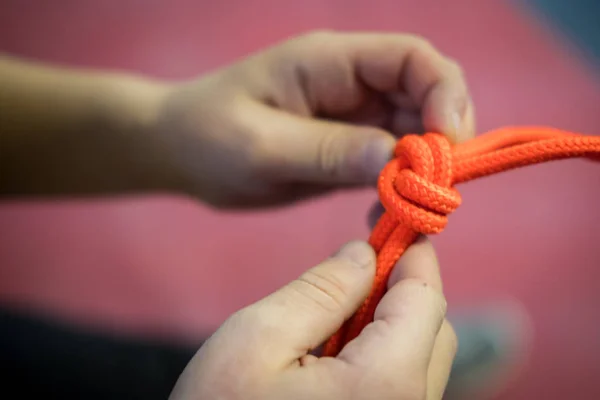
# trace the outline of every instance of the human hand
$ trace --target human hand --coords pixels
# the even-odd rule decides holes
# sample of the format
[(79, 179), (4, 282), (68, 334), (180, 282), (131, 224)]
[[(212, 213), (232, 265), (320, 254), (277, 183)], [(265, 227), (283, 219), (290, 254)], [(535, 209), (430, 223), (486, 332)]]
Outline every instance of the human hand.
[(359, 306), (369, 292), (375, 274), (375, 255), (370, 246), (362, 242), (352, 242), (343, 247), (338, 254), (320, 264), (275, 293), (232, 315), (194, 356), (180, 377), (171, 395), (172, 400), (195, 399), (315, 399), (365, 399), (426, 400), (441, 399), (446, 385), (457, 344), (453, 329), (445, 319), (446, 304), (444, 299), (437, 260), (432, 245), (423, 237), (408, 249), (397, 264), (388, 284), (388, 291), (377, 308), (374, 322), (369, 325), (334, 358), (326, 357), (318, 358), (310, 353), (329, 337)]
[(422, 38), (409, 35), (320, 32), (299, 37), (273, 47), (201, 79), (176, 85), (167, 90), (161, 111), (157, 130), (169, 151), (179, 177), (187, 191), (218, 207), (271, 205), (297, 200), (339, 188), (374, 184), (381, 169), (390, 158), (397, 135), (427, 131), (440, 132), (459, 142), (474, 135), (473, 107), (461, 69)]

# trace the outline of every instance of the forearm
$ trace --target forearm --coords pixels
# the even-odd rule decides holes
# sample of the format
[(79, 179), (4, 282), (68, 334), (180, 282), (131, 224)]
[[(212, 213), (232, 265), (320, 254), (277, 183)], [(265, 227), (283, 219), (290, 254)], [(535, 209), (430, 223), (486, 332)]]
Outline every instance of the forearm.
[(0, 192), (4, 196), (57, 195), (111, 193), (174, 188), (178, 185), (176, 174), (168, 168), (170, 164), (160, 135), (154, 128), (159, 113), (158, 108), (167, 89), (161, 84), (133, 76), (123, 74), (61, 69), (29, 63), (0, 56)]

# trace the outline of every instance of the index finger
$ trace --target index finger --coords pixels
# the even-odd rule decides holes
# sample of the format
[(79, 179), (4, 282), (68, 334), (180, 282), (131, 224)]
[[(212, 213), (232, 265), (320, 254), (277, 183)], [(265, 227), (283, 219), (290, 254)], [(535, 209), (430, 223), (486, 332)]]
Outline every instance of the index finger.
[[(456, 142), (464, 141), (474, 136), (474, 115), (465, 77), (457, 63), (445, 56), (426, 40), (417, 36), (404, 34), (368, 33), (335, 33), (325, 33), (314, 41), (330, 53), (328, 58), (333, 63), (347, 60), (351, 65), (328, 66), (324, 67), (321, 63), (314, 63), (320, 69), (319, 73), (337, 71), (338, 75), (345, 76), (352, 71), (355, 76), (372, 90), (383, 93), (404, 93), (419, 111), (422, 124), (425, 130), (444, 134)], [(323, 98), (328, 96), (326, 92), (331, 93), (331, 83), (337, 81), (335, 77), (323, 78)], [(351, 85), (340, 77), (340, 82), (346, 82), (345, 90), (359, 90), (356, 85)]]
[(428, 369), (436, 338), (445, 318), (446, 304), (441, 288), (441, 281), (438, 264), (432, 247), (426, 238), (422, 238), (409, 248), (398, 263), (390, 281), (390, 288), (378, 306), (375, 315), (374, 322), (368, 325), (356, 339), (347, 344), (340, 354), (338, 358), (351, 364), (366, 368), (383, 377), (393, 373), (397, 380), (399, 371), (405, 371), (413, 380), (426, 379)]
[(388, 290), (390, 290), (398, 283), (403, 280), (412, 279), (423, 281), (439, 292), (443, 292), (443, 285), (439, 266), (439, 262), (432, 244), (426, 236), (421, 235), (405, 252), (399, 260), (391, 274), (388, 283)]
[(367, 85), (379, 91), (386, 92), (397, 90), (403, 91), (421, 111), (422, 124), (425, 130), (443, 133), (458, 142), (471, 138), (474, 134), (473, 112), (466, 80), (461, 67), (454, 61), (444, 55), (426, 40), (417, 36), (386, 34), (354, 34), (347, 37), (347, 45), (355, 60), (358, 74)]

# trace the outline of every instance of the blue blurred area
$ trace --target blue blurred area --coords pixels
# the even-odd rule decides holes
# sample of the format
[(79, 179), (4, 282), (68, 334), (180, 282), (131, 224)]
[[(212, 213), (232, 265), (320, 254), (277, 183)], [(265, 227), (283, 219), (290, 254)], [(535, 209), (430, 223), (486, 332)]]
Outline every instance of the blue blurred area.
[(561, 31), (564, 35), (578, 46), (596, 62), (596, 65), (600, 67), (600, 0), (519, 0), (530, 6)]

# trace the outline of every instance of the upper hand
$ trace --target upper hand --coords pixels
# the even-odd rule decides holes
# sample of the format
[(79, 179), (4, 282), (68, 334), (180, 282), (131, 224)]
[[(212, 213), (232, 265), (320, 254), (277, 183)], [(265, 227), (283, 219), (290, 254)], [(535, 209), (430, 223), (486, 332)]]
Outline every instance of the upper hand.
[(378, 306), (374, 322), (367, 326), (359, 336), (345, 346), (337, 357), (318, 358), (310, 353), (334, 332), (358, 307), (370, 290), (375, 272), (375, 254), (366, 243), (356, 242), (347, 245), (336, 255), (310, 270), (277, 292), (233, 315), (205, 344), (190, 362), (180, 377), (171, 396), (172, 400), (197, 399), (291, 399), (352, 399), (441, 400), (447, 383), (457, 344), (455, 333), (445, 318), (446, 305), (442, 290), (438, 264), (431, 243), (422, 238), (407, 250), (398, 263), (388, 283), (388, 291)]
[(396, 137), (404, 134), (431, 131), (442, 133), (458, 143), (474, 135), (473, 107), (461, 69), (422, 38), (409, 35), (320, 32), (307, 35), (285, 42), (198, 80), (175, 85), (168, 91), (160, 113), (159, 132), (165, 139), (180, 176), (186, 183), (186, 190), (217, 206), (241, 206), (268, 205), (302, 198), (339, 187), (373, 185), (381, 169), (390, 158)]

